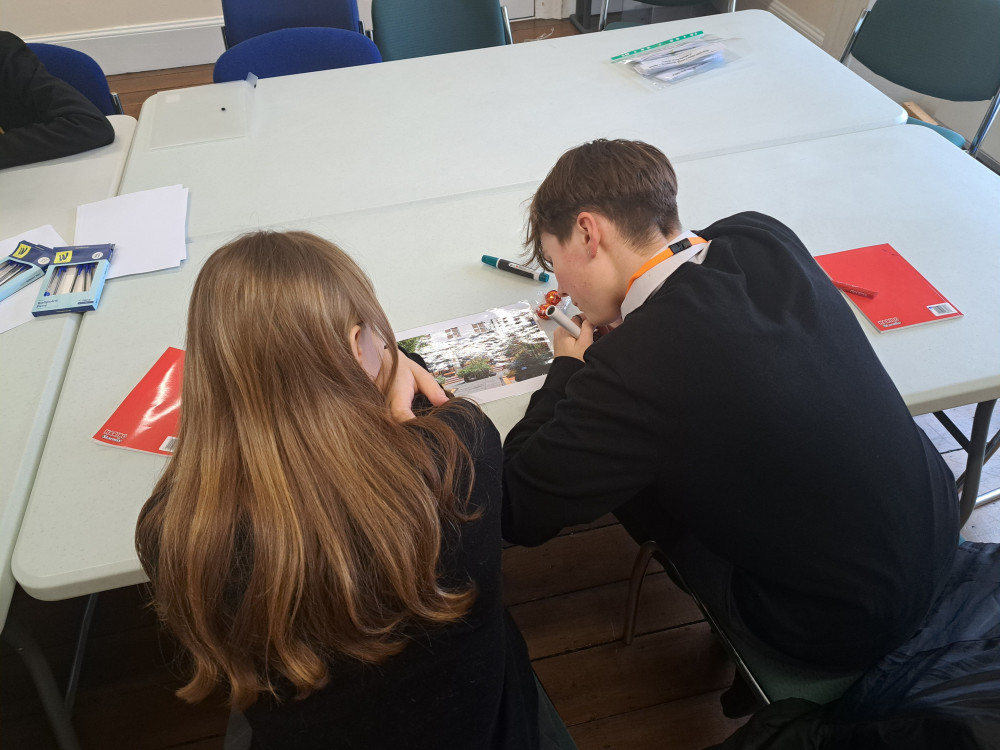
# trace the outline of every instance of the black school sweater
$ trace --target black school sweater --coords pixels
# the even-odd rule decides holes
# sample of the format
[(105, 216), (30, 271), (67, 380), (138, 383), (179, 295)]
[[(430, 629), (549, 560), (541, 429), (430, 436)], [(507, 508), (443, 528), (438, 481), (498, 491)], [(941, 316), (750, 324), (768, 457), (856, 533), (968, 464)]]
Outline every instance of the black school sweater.
[(944, 462), (914, 422), (848, 306), (796, 236), (774, 218), (746, 212), (717, 222), (697, 234), (712, 241), (703, 264), (685, 263), (619, 327), (589, 348), (585, 364), (570, 358), (557, 358), (542, 389), (534, 394), (525, 417), (511, 432), (505, 446), (505, 538), (518, 543), (540, 544), (566, 525), (592, 520), (643, 492), (664, 516), (692, 534), (733, 565), (732, 592), (739, 611), (754, 634), (787, 654), (816, 664), (847, 668), (862, 667), (908, 637), (926, 612), (951, 563), (958, 540), (958, 504), (953, 480)]
[(114, 141), (114, 129), (108, 119), (81, 93), (64, 81), (51, 75), (21, 39), (11, 33), (0, 31), (0, 127), (4, 132), (0, 137), (0, 169), (71, 155), (109, 144)]
[(253, 733), (252, 747), (258, 750), (387, 750), (394, 748), (437, 750), (448, 748), (467, 750), (531, 750), (538, 747), (537, 694), (526, 647), (502, 603), (500, 564), (501, 446), (495, 426), (477, 410), (470, 420), (460, 414), (471, 411), (457, 403), (440, 414), (453, 427), (474, 458), (475, 482), (468, 511), (482, 510), (479, 518), (459, 526), (458, 534), (447, 532), (439, 567), (443, 582), (456, 587), (474, 581), (479, 595), (465, 620), (447, 627), (411, 632), (412, 640), (401, 653), (376, 666), (343, 659), (331, 665), (329, 685), (302, 701), (289, 699), (279, 704), (265, 697), (245, 712)]

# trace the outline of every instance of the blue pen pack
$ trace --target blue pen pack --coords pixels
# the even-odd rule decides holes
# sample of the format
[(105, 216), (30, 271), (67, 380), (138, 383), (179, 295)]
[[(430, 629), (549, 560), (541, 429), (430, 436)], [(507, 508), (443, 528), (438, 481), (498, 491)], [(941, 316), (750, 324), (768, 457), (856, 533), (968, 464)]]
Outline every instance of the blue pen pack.
[(18, 244), (16, 249), (7, 257), (0, 261), (0, 300), (4, 299), (40, 277), (44, 274), (47, 266), (52, 262), (54, 253), (52, 249), (41, 245), (21, 240)]
[(32, 311), (33, 316), (70, 312), (84, 312), (96, 309), (104, 286), (114, 248), (112, 244), (58, 247), (52, 249), (53, 259), (48, 266), (45, 277)]

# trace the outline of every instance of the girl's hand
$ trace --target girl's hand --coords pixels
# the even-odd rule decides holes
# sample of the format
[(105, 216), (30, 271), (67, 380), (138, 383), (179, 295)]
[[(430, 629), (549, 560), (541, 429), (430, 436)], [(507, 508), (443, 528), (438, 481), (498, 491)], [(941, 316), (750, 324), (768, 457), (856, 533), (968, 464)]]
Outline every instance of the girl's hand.
[[(421, 393), (436, 407), (448, 402), (448, 397), (432, 374), (406, 356), (399, 348), (387, 351), (395, 351), (397, 362), (396, 375), (388, 390), (388, 400), (391, 413), (398, 422), (405, 422), (415, 418), (412, 409), (412, 402), (417, 393)], [(388, 366), (383, 371), (388, 372)]]

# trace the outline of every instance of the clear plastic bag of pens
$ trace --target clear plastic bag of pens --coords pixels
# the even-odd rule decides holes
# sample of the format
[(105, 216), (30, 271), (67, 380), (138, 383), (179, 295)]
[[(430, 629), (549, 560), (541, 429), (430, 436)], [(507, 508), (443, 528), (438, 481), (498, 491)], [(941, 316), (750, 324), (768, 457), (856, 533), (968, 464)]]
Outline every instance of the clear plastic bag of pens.
[(721, 67), (735, 60), (736, 56), (726, 46), (722, 38), (697, 31), (614, 56), (611, 62), (627, 67), (647, 82), (655, 86), (670, 86), (695, 76)]
[(114, 248), (112, 244), (58, 247), (51, 250), (55, 257), (48, 267), (32, 311), (33, 316), (70, 312), (84, 312), (96, 309), (104, 286)]

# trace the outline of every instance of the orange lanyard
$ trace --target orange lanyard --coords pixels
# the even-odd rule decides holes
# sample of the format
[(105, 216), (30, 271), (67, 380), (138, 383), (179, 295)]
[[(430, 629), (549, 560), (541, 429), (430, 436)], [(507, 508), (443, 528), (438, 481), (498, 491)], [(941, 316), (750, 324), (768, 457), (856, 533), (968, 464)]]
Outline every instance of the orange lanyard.
[(646, 261), (631, 277), (628, 282), (626, 293), (628, 292), (635, 281), (654, 267), (677, 254), (697, 244), (705, 244), (706, 240), (697, 236), (682, 239), (672, 244)]

